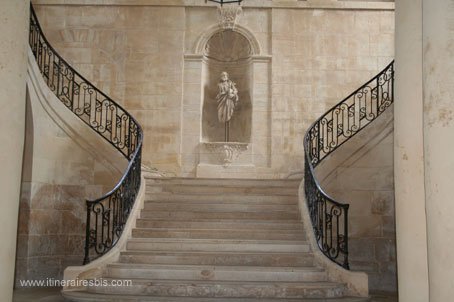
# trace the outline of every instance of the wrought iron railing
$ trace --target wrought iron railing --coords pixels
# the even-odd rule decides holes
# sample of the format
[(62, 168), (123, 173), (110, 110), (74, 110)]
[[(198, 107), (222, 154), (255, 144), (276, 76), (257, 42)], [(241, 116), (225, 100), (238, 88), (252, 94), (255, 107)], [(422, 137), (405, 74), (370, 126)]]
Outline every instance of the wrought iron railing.
[(122, 232), (139, 190), (141, 179), (141, 160), (143, 133), (141, 126), (127, 111), (102, 92), (70, 66), (55, 50), (49, 43), (44, 35), (32, 6), (31, 5), (29, 43), (44, 80), (48, 86), (63, 104), (91, 128), (105, 139), (119, 151), (129, 162), (127, 169), (119, 182), (110, 192), (95, 200), (86, 200), (87, 211), (85, 253), (84, 264), (88, 263), (109, 251), (117, 242)]
[(391, 62), (386, 68), (373, 78), (328, 111), (311, 125), (304, 138), (305, 160), (305, 193), (314, 232), (320, 249), (329, 259), (349, 270), (348, 249), (348, 213), (349, 205), (338, 202), (323, 191), (315, 176), (314, 168), (330, 154), (378, 117), (393, 103), (394, 97), (393, 90), (394, 62)]

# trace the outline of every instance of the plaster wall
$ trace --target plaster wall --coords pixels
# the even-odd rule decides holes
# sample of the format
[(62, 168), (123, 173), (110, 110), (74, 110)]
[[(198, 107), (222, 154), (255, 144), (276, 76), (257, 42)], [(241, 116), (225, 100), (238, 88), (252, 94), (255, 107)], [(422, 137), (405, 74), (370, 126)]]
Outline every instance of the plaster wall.
[[(185, 6), (185, 2), (141, 2), (134, 5), (103, 5), (94, 1), (92, 5), (71, 5), (56, 1), (54, 5), (38, 0), (37, 14), (51, 43), (72, 65), (133, 114), (143, 126), (145, 134), (144, 153), (144, 164), (180, 176), (195, 176), (200, 152), (202, 89), (199, 84), (204, 75), (200, 63), (184, 59), (185, 55), (193, 54), (195, 45), (207, 29), (218, 24), (216, 6), (197, 3)], [(261, 178), (281, 178), (303, 168), (303, 155), (302, 140), (305, 130), (317, 117), (387, 65), (394, 55), (394, 14), (392, 6), (372, 2), (368, 4), (357, 2), (347, 10), (341, 1), (320, 1), (315, 4), (304, 1), (287, 1), (289, 5), (270, 1), (245, 5), (239, 24), (250, 31), (260, 46), (260, 54), (268, 59), (255, 63), (251, 72), (252, 134), (252, 168), (245, 176)]]

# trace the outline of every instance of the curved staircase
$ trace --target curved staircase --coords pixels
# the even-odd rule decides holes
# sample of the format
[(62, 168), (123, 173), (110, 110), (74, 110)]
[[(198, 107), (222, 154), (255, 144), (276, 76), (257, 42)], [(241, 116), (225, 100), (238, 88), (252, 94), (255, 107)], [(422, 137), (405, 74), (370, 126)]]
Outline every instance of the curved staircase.
[[(96, 88), (68, 65), (48, 43), (43, 35), (36, 17), (32, 11), (30, 30), (30, 45), (44, 80), (59, 99), (83, 122), (116, 148), (130, 162), (123, 177), (113, 190), (101, 198), (87, 202), (86, 246), (84, 264), (105, 257), (123, 237), (127, 242), (117, 261), (103, 266), (100, 280), (87, 278), (88, 286), (65, 288), (62, 295), (70, 301), (293, 301), (364, 301), (368, 298), (346, 298), (351, 283), (333, 282), (348, 270), (348, 204), (339, 203), (324, 192), (315, 177), (315, 168), (322, 160), (384, 112), (393, 102), (392, 86), (393, 64), (318, 119), (307, 132), (304, 143), (306, 154), (304, 188), (306, 195), (308, 215), (313, 230), (304, 229), (300, 216), (298, 197), (300, 180), (191, 179), (187, 178), (147, 178), (145, 203), (130, 237), (122, 233), (131, 217), (143, 186), (140, 173), (143, 131), (136, 120), (124, 109)], [(328, 265), (314, 255), (316, 245), (336, 268), (329, 273)]]

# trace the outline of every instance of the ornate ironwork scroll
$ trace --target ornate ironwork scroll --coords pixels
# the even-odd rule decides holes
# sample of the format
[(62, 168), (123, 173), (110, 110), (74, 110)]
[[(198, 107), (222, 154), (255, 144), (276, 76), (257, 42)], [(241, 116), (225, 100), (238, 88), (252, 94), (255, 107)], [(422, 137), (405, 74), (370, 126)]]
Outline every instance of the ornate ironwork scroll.
[(314, 169), (321, 161), (378, 117), (393, 103), (394, 97), (393, 91), (394, 69), (394, 62), (392, 62), (376, 76), (329, 110), (311, 125), (305, 135), (304, 141), (305, 157), (305, 192), (312, 223), (316, 239), (321, 250), (328, 258), (345, 268), (349, 269), (348, 254), (348, 204), (342, 204), (336, 201), (325, 193), (315, 177)]
[(141, 175), (141, 159), (143, 132), (138, 122), (123, 108), (77, 72), (61, 57), (49, 43), (44, 35), (32, 6), (31, 5), (29, 43), (44, 80), (50, 89), (66, 107), (125, 156), (129, 163), (125, 173), (114, 189), (102, 197), (95, 200), (87, 200), (87, 216), (85, 253), (84, 264), (106, 253), (116, 244), (122, 232), (140, 187)]

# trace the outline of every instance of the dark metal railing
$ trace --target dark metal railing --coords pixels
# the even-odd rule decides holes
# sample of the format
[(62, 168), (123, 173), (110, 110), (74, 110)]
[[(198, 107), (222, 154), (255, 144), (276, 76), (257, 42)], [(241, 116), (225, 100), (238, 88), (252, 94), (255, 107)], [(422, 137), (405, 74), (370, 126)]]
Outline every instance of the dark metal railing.
[(32, 6), (31, 5), (29, 43), (44, 80), (48, 86), (63, 104), (91, 128), (105, 139), (120, 152), (129, 162), (127, 169), (119, 182), (110, 192), (95, 200), (86, 200), (87, 212), (85, 253), (84, 264), (103, 255), (115, 245), (120, 237), (139, 190), (141, 179), (141, 160), (143, 133), (141, 126), (128, 112), (77, 72), (61, 57), (49, 43), (44, 35)]
[(243, 0), (205, 0), (205, 3), (209, 2), (207, 1), (218, 3), (216, 4), (221, 4), (222, 7), (224, 5), (222, 4), (238, 3), (239, 6)]
[(338, 202), (323, 191), (315, 176), (314, 170), (317, 165), (331, 153), (378, 117), (393, 103), (394, 97), (393, 90), (394, 68), (394, 62), (391, 62), (386, 68), (373, 78), (328, 111), (311, 125), (304, 138), (305, 160), (305, 193), (312, 224), (317, 242), (321, 250), (329, 259), (349, 270), (348, 252), (348, 213), (349, 205)]

